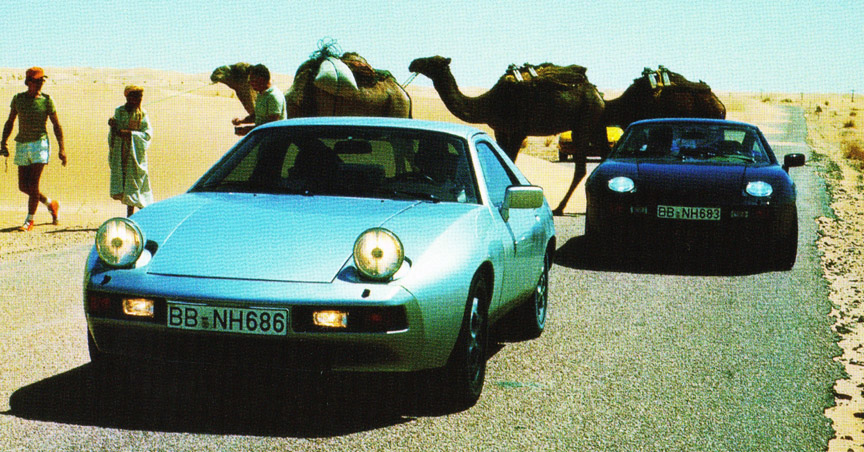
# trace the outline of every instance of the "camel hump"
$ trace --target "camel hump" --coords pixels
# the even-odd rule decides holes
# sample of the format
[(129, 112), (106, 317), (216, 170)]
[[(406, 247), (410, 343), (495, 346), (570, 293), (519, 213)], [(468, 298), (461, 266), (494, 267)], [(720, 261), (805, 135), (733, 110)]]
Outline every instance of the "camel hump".
[(679, 74), (670, 71), (669, 75), (671, 82), (671, 86), (676, 87), (681, 89), (697, 91), (710, 91), (710, 86), (706, 83), (701, 80), (697, 82), (691, 81), (687, 79), (683, 76)]

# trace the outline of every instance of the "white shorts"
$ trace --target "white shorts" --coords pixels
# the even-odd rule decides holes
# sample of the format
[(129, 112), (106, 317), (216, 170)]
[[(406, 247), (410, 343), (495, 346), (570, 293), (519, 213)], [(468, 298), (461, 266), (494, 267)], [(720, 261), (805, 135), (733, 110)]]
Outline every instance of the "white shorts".
[(35, 163), (41, 163), (48, 164), (50, 152), (49, 140), (46, 138), (41, 140), (29, 142), (16, 142), (16, 150), (14, 158), (14, 164), (21, 166), (28, 166)]

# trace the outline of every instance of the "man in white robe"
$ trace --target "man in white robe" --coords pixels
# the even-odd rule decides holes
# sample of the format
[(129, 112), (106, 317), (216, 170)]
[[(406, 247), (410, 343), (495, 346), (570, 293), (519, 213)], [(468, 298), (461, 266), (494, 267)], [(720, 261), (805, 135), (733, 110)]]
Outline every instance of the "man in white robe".
[(114, 116), (108, 121), (111, 128), (109, 136), (110, 193), (111, 197), (120, 201), (127, 206), (127, 216), (131, 216), (135, 207), (142, 208), (154, 202), (149, 178), (147, 154), (152, 136), (152, 131), (147, 114), (141, 107), (143, 96), (143, 88), (131, 85), (125, 88), (124, 92), (127, 102), (115, 109)]

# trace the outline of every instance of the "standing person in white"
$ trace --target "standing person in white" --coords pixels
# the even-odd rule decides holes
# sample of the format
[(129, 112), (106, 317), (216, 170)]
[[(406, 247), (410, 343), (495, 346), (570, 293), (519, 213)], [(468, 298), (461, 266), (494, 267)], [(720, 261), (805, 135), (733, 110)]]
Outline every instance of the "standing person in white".
[(147, 154), (152, 136), (152, 131), (146, 111), (142, 110), (143, 88), (130, 84), (124, 90), (126, 103), (116, 108), (113, 117), (108, 120), (111, 130), (109, 134), (110, 194), (113, 199), (117, 199), (127, 206), (127, 216), (132, 216), (136, 207), (140, 209), (154, 202), (149, 178)]

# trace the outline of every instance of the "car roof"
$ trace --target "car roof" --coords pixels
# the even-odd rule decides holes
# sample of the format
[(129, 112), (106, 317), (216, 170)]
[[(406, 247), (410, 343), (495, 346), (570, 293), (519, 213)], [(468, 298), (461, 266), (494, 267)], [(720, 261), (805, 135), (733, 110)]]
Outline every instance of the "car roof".
[(656, 118), (637, 121), (632, 123), (631, 126), (636, 125), (665, 124), (669, 124), (718, 125), (733, 125), (753, 128), (758, 129), (755, 125), (738, 121), (708, 118)]
[(462, 124), (438, 121), (421, 120), (402, 118), (345, 116), (346, 117), (312, 117), (296, 118), (271, 122), (260, 126), (260, 128), (331, 126), (370, 127), (380, 127), (409, 130), (420, 130), (444, 133), (461, 137), (469, 138), (479, 134), (486, 134), (486, 132), (474, 127)]

